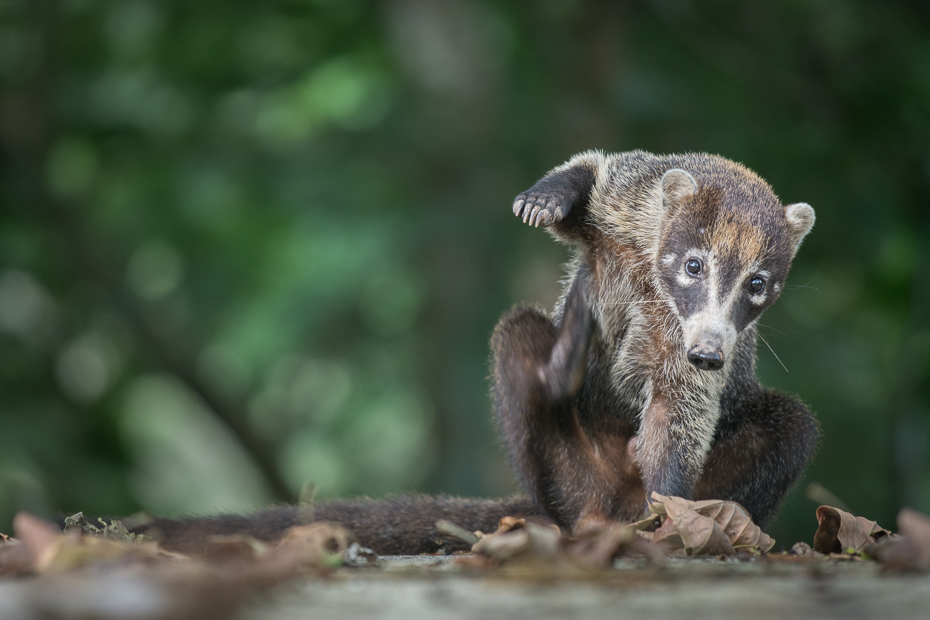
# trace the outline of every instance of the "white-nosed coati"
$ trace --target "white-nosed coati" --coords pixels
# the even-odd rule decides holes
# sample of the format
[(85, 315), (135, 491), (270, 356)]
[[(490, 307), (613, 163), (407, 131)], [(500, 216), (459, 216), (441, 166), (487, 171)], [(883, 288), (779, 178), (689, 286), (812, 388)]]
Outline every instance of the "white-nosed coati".
[[(552, 315), (521, 305), (503, 316), (493, 333), (493, 396), (497, 419), (514, 468), (530, 498), (473, 500), (409, 495), (385, 500), (339, 500), (314, 506), (311, 519), (339, 521), (355, 532), (361, 543), (382, 554), (432, 552), (464, 547), (435, 529), (436, 519), (448, 519), (470, 530), (493, 531), (501, 515), (537, 514), (575, 532), (602, 521), (639, 519), (644, 512), (648, 493), (732, 500), (744, 505), (757, 523), (765, 524), (798, 478), (816, 447), (819, 425), (799, 400), (762, 388), (755, 375), (755, 320), (780, 294), (794, 254), (815, 220), (809, 204), (782, 205), (769, 186), (749, 169), (723, 158), (705, 154), (658, 156), (639, 151), (610, 155), (591, 151), (579, 155), (546, 175), (514, 201), (513, 212), (531, 225), (548, 227), (556, 238), (573, 245), (569, 282)], [(279, 507), (251, 515), (174, 520), (158, 518), (147, 528), (160, 534), (166, 547), (191, 551), (203, 546), (211, 534), (245, 534), (273, 540), (307, 514), (306, 509)]]

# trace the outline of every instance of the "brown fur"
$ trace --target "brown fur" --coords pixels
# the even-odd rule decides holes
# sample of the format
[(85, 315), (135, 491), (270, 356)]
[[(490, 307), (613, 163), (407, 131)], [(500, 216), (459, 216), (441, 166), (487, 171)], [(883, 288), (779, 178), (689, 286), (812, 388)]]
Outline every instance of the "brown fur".
[[(556, 237), (574, 246), (570, 283), (551, 317), (528, 308), (518, 308), (499, 322), (493, 339), (496, 410), (515, 467), (541, 510), (566, 527), (582, 528), (600, 518), (633, 520), (642, 515), (648, 491), (699, 498), (732, 499), (743, 503), (760, 523), (769, 518), (801, 472), (817, 443), (817, 424), (801, 402), (763, 389), (754, 376), (755, 319), (777, 298), (796, 249), (813, 222), (813, 212), (806, 204), (783, 207), (764, 181), (745, 167), (717, 156), (692, 154), (659, 157), (641, 151), (611, 155), (588, 151), (554, 170), (514, 201), (514, 212), (530, 224), (548, 226)], [(585, 378), (578, 390), (551, 397), (539, 378), (584, 372)], [(569, 339), (588, 350), (575, 366), (557, 360), (546, 348)], [(697, 257), (703, 270), (694, 278), (683, 271), (685, 261)], [(746, 290), (750, 278), (761, 278), (765, 286), (760, 294)]]

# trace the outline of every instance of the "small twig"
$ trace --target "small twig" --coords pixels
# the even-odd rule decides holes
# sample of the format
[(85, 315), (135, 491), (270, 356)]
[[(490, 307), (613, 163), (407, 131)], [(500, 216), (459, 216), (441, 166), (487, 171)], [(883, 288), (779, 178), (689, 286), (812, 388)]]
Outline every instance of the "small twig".
[(437, 521), (435, 525), (438, 530), (443, 533), (473, 545), (479, 541), (478, 536), (471, 532), (449, 521), (441, 519)]
[(821, 484), (816, 482), (812, 482), (807, 486), (805, 494), (808, 499), (819, 504), (831, 506), (850, 513), (848, 506), (837, 496)]

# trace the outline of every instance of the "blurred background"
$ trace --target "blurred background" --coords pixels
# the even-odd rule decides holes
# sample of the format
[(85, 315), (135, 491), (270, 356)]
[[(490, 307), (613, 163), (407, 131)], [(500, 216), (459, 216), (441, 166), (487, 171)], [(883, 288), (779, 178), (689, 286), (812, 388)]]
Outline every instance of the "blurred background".
[(512, 197), (580, 150), (709, 151), (744, 163), (768, 180), (785, 202), (808, 201), (817, 210), (817, 224), (800, 251), (783, 297), (762, 319), (762, 332), (785, 367), (760, 343), (759, 372), (765, 384), (803, 396), (822, 420), (823, 437), (819, 455), (769, 531), (782, 543), (811, 540), (817, 525), (806, 485), (817, 482), (853, 510), (890, 528), (901, 505), (930, 511), (930, 12), (925, 3), (845, 1), (780, 2), (417, 0), (202, 0), (0, 1), (0, 532), (21, 508), (47, 516), (75, 512), (121, 515), (144, 509), (164, 514), (250, 510), (275, 501), (415, 491), (494, 496), (516, 489), (490, 420), (487, 341), (499, 315), (517, 301), (553, 304), (568, 249), (511, 216)]

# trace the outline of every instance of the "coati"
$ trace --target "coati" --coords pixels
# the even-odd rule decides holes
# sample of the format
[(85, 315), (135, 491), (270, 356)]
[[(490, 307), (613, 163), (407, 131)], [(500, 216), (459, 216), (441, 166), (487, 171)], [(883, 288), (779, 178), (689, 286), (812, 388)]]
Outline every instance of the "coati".
[[(556, 238), (573, 246), (566, 287), (552, 314), (521, 305), (503, 316), (492, 335), (492, 393), (498, 424), (516, 473), (530, 497), (501, 500), (473, 500), (409, 495), (386, 500), (338, 500), (314, 507), (311, 519), (341, 522), (378, 553), (422, 553), (463, 547), (434, 529), (440, 517), (472, 530), (492, 531), (503, 515), (537, 515), (577, 532), (606, 521), (639, 519), (646, 511), (648, 493), (733, 500), (745, 506), (758, 524), (765, 524), (799, 476), (816, 447), (819, 427), (808, 409), (797, 399), (762, 388), (754, 373), (756, 320), (780, 295), (793, 256), (814, 222), (814, 210), (804, 202), (783, 206), (765, 181), (743, 166), (718, 156), (698, 153), (662, 156), (636, 151), (611, 155), (589, 150), (551, 171), (515, 200), (512, 211), (528, 225), (546, 227)], [(203, 546), (210, 534), (245, 534), (272, 540), (307, 515), (296, 507), (278, 507), (252, 515), (179, 520), (157, 518), (147, 529), (159, 532), (166, 547), (189, 551)]]
[(737, 163), (707, 154), (658, 156), (636, 151), (613, 155), (586, 151), (549, 173), (514, 201), (514, 213), (531, 225), (548, 227), (556, 237), (575, 246), (568, 285), (551, 319), (535, 309), (520, 306), (501, 319), (493, 335), (494, 397), (498, 420), (518, 475), (543, 513), (576, 530), (599, 521), (637, 518), (643, 514), (648, 491), (693, 498), (733, 500), (745, 506), (757, 523), (765, 523), (802, 472), (817, 443), (818, 427), (809, 410), (796, 399), (764, 389), (755, 377), (755, 321), (780, 294), (794, 254), (815, 221), (812, 207), (803, 203), (783, 206), (763, 179)]

